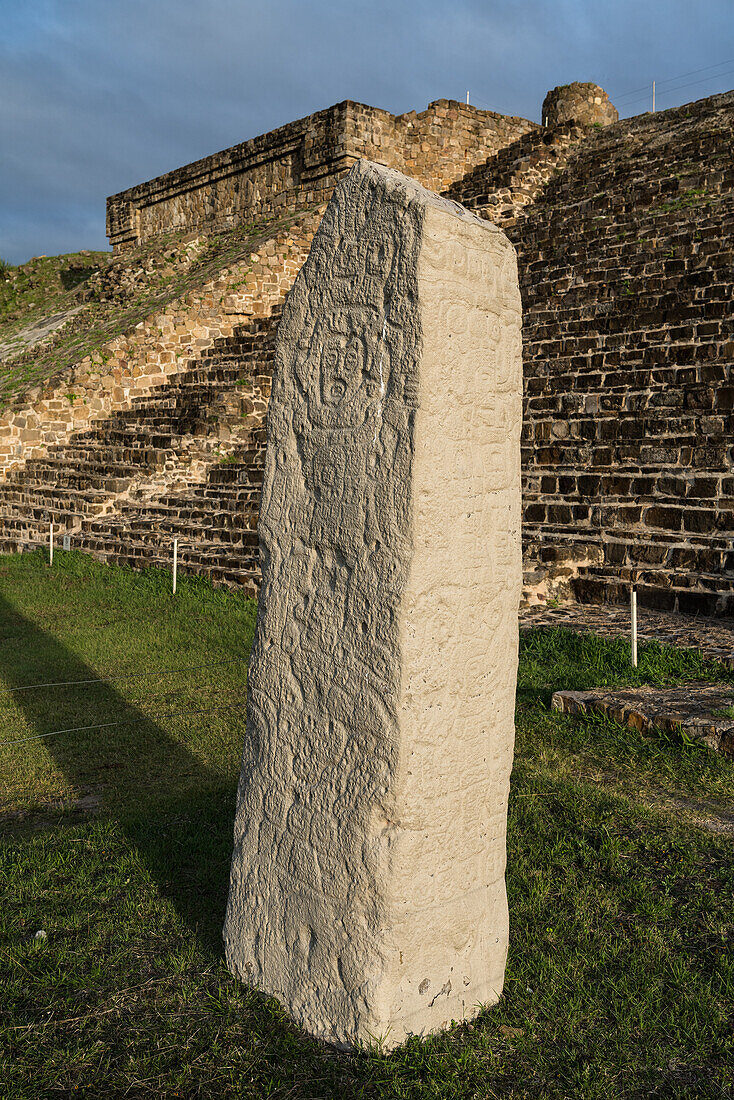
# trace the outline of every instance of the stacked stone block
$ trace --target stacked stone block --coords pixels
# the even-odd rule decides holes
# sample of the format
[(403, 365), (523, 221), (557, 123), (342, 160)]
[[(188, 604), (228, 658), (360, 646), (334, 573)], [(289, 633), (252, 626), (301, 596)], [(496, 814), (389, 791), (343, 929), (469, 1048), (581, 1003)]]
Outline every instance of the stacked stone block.
[(572, 83), (556, 87), (547, 93), (542, 106), (543, 127), (554, 127), (563, 122), (574, 122), (589, 126), (602, 127), (618, 121), (619, 115), (603, 88), (592, 82), (572, 82)]
[(219, 340), (231, 336), (240, 325), (254, 318), (267, 316), (282, 302), (305, 258), (321, 215), (321, 211), (305, 213), (298, 223), (286, 229), (277, 229), (249, 256), (220, 271), (207, 283), (144, 320), (132, 331), (115, 338), (47, 384), (35, 386), (5, 409), (0, 417), (0, 477), (68, 441), (73, 433), (89, 429), (97, 421), (127, 408), (136, 397), (148, 395), (189, 368), (191, 361), (204, 355)]
[(565, 167), (574, 148), (589, 135), (588, 127), (575, 122), (562, 122), (549, 129), (536, 129), (528, 132), (449, 187), (445, 194), (506, 229), (514, 225), (524, 208), (536, 201), (553, 176)]
[(170, 566), (172, 539), (178, 537), (181, 570), (205, 574), (215, 582), (234, 585), (256, 596), (259, 577), (257, 522), (263, 463), (265, 415), (270, 392), (273, 340), (280, 314), (276, 308), (270, 316), (239, 327), (231, 337), (219, 339), (206, 355), (147, 396), (134, 398), (127, 407), (14, 471), (0, 485), (0, 546), (5, 552), (23, 550), (45, 541), (52, 520), (58, 536), (69, 533), (73, 545), (92, 553), (99, 559), (140, 568), (153, 565)]
[(220, 230), (265, 217), (278, 217), (328, 201), (337, 181), (362, 157), (402, 171), (429, 187), (440, 191), (524, 133), (537, 129), (536, 123), (448, 100), (437, 100), (421, 113), (413, 111), (399, 116), (352, 101), (346, 101), (122, 192), (107, 199), (107, 234), (115, 250), (171, 230)]
[(627, 600), (630, 581), (638, 576), (641, 602), (664, 609), (711, 614), (734, 614), (734, 274), (734, 94), (729, 93), (657, 115), (642, 115), (594, 133), (574, 153), (569, 164), (509, 231), (518, 248), (524, 309), (525, 424), (523, 450), (526, 579), (529, 599), (573, 595), (586, 600)]

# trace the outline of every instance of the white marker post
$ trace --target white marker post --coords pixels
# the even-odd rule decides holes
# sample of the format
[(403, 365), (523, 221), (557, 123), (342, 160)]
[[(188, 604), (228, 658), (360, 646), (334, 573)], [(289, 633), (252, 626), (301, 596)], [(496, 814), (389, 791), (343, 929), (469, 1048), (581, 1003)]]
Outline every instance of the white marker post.
[(172, 590), (174, 596), (177, 590), (177, 568), (178, 546), (178, 539), (174, 537), (173, 548), (173, 575)]
[(655, 101), (656, 97), (656, 93), (655, 80), (652, 83), (652, 113), (655, 113), (656, 109), (656, 105)]
[(630, 604), (631, 610), (631, 650), (633, 667), (638, 667), (637, 636), (637, 595), (634, 583), (631, 588), (631, 600)]
[(469, 92), (467, 89), (466, 100), (467, 105), (469, 105)]
[(54, 526), (53, 521), (50, 521), (49, 536), (49, 564), (52, 565), (53, 563), (54, 537)]

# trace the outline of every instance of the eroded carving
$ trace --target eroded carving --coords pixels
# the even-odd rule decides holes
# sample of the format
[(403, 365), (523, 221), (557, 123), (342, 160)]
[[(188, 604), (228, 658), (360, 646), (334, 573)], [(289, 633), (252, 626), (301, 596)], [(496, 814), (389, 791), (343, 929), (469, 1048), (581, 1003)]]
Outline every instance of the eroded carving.
[[(228, 963), (243, 978), (279, 997), (304, 1028), (344, 1044), (392, 1028), (392, 1041), (465, 1012), (496, 991), (498, 966), (481, 976), (492, 924), (503, 971), (506, 934), (503, 879), (505, 802), (511, 745), (517, 599), (519, 594), (519, 299), (513, 253), (502, 233), (395, 173), (361, 162), (337, 188), (284, 311), (278, 337), (260, 526), (264, 578), (248, 684), (248, 725), (238, 802), (231, 890), (225, 932)], [(421, 947), (402, 925), (408, 914), (451, 902), (456, 902), (433, 985), (455, 991), (439, 998), (420, 995), (414, 953), (428, 966), (436, 943)], [(475, 584), (485, 602), (480, 623), (461, 623), (468, 592)], [(475, 915), (476, 891), (490, 881), (497, 888), (488, 918)], [(467, 980), (447, 976), (454, 963), (475, 971)], [(474, 635), (468, 647), (459, 641), (464, 626)], [(452, 772), (442, 777), (441, 758), (452, 761)], [(460, 672), (460, 680), (447, 682), (448, 669)], [(438, 811), (425, 829), (431, 801)]]

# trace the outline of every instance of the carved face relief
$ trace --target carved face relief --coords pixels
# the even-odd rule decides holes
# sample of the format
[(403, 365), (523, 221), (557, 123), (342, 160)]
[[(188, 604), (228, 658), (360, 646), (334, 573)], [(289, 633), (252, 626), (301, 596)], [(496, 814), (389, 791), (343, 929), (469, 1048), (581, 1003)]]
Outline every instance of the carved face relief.
[(339, 335), (332, 335), (325, 340), (321, 360), (321, 398), (324, 405), (334, 408), (349, 404), (353, 399), (361, 383), (365, 352), (363, 341), (357, 336), (346, 337)]

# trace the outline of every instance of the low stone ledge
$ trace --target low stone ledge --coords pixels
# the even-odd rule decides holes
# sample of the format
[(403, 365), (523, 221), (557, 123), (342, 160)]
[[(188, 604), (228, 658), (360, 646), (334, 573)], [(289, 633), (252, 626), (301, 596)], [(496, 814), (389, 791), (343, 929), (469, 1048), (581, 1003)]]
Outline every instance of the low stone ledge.
[(694, 683), (672, 688), (659, 689), (645, 686), (639, 688), (618, 690), (558, 691), (552, 695), (552, 709), (566, 714), (577, 715), (596, 713), (641, 732), (656, 730), (671, 733), (680, 732), (723, 755), (734, 756), (734, 686)]

